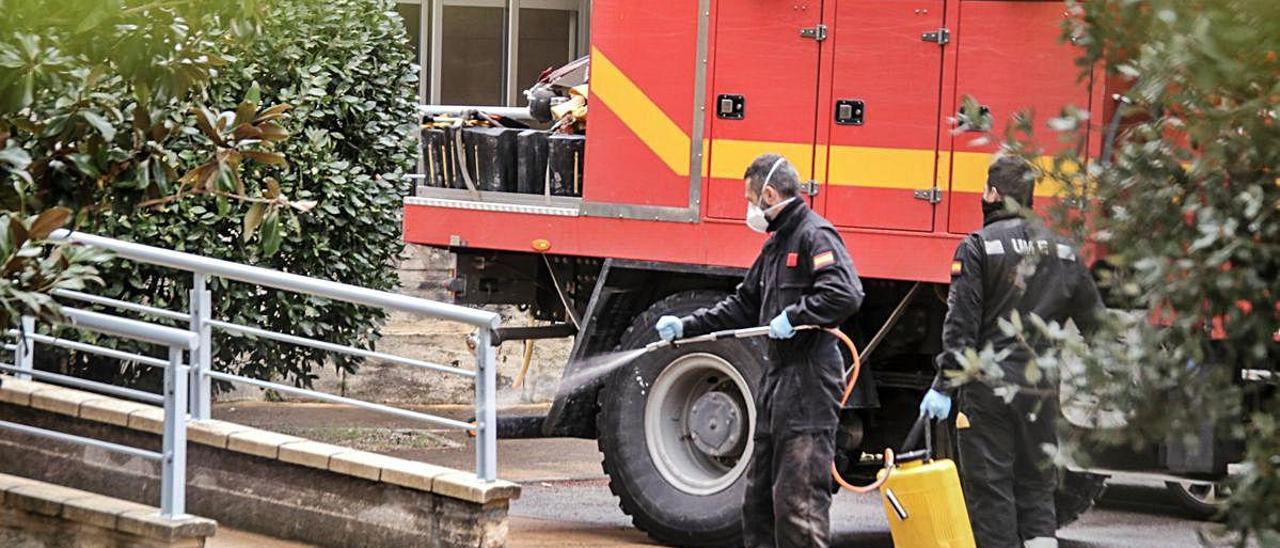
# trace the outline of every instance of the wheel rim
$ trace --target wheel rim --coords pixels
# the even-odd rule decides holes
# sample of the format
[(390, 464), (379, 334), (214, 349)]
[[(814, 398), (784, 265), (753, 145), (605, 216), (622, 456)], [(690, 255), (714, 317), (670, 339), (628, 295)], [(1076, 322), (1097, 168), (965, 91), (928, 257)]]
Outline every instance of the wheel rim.
[(1224, 494), (1220, 485), (1210, 482), (1181, 482), (1176, 484), (1190, 498), (1204, 505), (1216, 507), (1224, 502)]
[(657, 470), (668, 483), (683, 492), (695, 495), (710, 495), (728, 488), (741, 476), (747, 465), (753, 444), (751, 433), (755, 422), (755, 409), (749, 386), (741, 373), (722, 357), (706, 353), (694, 353), (678, 357), (663, 370), (654, 381), (645, 404), (644, 419), (646, 445)]

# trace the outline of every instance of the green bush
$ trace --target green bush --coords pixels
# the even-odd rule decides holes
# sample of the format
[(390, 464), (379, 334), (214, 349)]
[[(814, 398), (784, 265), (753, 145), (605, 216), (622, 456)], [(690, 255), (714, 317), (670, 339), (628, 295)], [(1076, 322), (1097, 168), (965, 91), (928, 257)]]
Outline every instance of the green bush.
[[(396, 258), (400, 250), (400, 206), (409, 184), (404, 174), (413, 168), (416, 125), (416, 71), (403, 26), (391, 0), (276, 0), (268, 4), (253, 39), (226, 41), (225, 60), (207, 89), (210, 104), (236, 104), (256, 82), (264, 105), (289, 103), (294, 108), (282, 123), (293, 136), (276, 148), (288, 159), (288, 166), (257, 165), (250, 168), (252, 179), (275, 178), (282, 193), (301, 202), (315, 201), (317, 205), (304, 214), (289, 215), (255, 212), (253, 203), (222, 200), (208, 196), (189, 197), (157, 208), (135, 208), (123, 203), (95, 218), (86, 230), (157, 246), (383, 290), (397, 287)], [(211, 281), (214, 318), (338, 343), (369, 347), (375, 342), (384, 313), (364, 307), (215, 279)], [(331, 357), (340, 368), (354, 369), (356, 361), (304, 348), (214, 332), (214, 367), (309, 386), (315, 370)], [(108, 296), (173, 309), (185, 309), (192, 281), (188, 274), (121, 261), (104, 272)], [(176, 151), (190, 169), (199, 163), (198, 155), (188, 150)], [(245, 245), (260, 222), (261, 246)], [(158, 382), (153, 372), (143, 385)]]
[[(262, 11), (255, 0), (213, 3), (104, 0), (62, 0), (53, 8), (43, 0), (0, 0), (0, 117), (0, 208), (3, 212), (0, 258), (5, 276), (0, 291), (0, 324), (13, 328), (18, 315), (34, 315), (44, 323), (61, 320), (61, 309), (47, 291), (98, 283), (95, 255), (46, 238), (52, 231), (65, 225), (73, 212), (81, 222), (98, 214), (108, 203), (166, 199), (177, 193), (245, 194), (266, 181), (241, 179), (241, 171), (259, 161), (282, 162), (272, 145), (289, 137), (276, 122), (290, 107), (276, 104), (262, 111), (249, 93), (215, 130), (203, 91), (224, 60), (218, 53), (227, 42), (250, 36)], [(294, 203), (278, 193), (270, 200), (261, 200), (260, 210), (305, 209), (309, 202)], [(200, 170), (179, 177), (179, 167), (201, 157)], [(167, 147), (180, 143), (186, 160)]]

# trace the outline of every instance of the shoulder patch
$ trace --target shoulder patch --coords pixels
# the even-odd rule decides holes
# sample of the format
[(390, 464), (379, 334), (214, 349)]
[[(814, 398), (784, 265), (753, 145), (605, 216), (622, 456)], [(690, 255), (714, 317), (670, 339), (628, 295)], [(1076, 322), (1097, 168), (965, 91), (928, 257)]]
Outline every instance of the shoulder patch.
[(983, 240), (985, 251), (987, 255), (1001, 255), (1005, 253), (1005, 249), (1001, 240)]
[(951, 276), (957, 276), (963, 273), (963, 263), (960, 261), (953, 261), (951, 265)]
[(813, 268), (815, 270), (834, 264), (835, 260), (833, 251), (826, 251), (813, 256)]

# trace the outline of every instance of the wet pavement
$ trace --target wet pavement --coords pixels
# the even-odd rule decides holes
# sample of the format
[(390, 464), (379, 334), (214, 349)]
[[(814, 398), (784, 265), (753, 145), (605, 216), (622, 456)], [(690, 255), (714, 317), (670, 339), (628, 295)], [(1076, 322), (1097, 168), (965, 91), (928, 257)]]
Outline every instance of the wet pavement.
[[(593, 440), (549, 439), (541, 440), (501, 440), (498, 449), (500, 477), (523, 484), (522, 496), (510, 505), (509, 545), (515, 547), (586, 546), (646, 546), (653, 545), (619, 508), (600, 466), (600, 455)], [(1157, 546), (1175, 548), (1201, 547), (1198, 533), (1213, 528), (1213, 524), (1186, 518), (1158, 483), (1115, 480), (1098, 506), (1059, 533), (1064, 548)], [(856, 495), (844, 491), (835, 497), (832, 512), (833, 546), (871, 548), (893, 546), (882, 509), (874, 495)], [(374, 426), (359, 419), (359, 412), (333, 406), (252, 404), (215, 409), (216, 417), (266, 428), (276, 425)], [(457, 432), (434, 432), (449, 441), (436, 447), (394, 447), (386, 453), (470, 471), (474, 464), (472, 440)], [(250, 534), (233, 532), (210, 539), (213, 547), (258, 546)], [(368, 420), (383, 428), (422, 428), (379, 415)], [(461, 409), (445, 409), (440, 414), (461, 416), (466, 413)], [(293, 544), (275, 544), (282, 548)]]
[[(509, 545), (534, 547), (563, 545), (584, 546), (640, 546), (652, 544), (641, 532), (630, 527), (630, 519), (618, 509), (617, 501), (609, 491), (606, 479), (525, 483), (522, 497), (512, 503)], [(1104, 497), (1099, 506), (1086, 513), (1080, 520), (1058, 532), (1063, 548), (1156, 546), (1175, 548), (1201, 547), (1197, 533), (1213, 524), (1183, 518), (1162, 487), (1139, 485), (1115, 485)], [(877, 548), (893, 546), (880, 502), (872, 495), (857, 495), (842, 492), (834, 498), (832, 511), (833, 547)], [(557, 447), (556, 455), (565, 455), (567, 447)], [(588, 455), (574, 451), (574, 458), (584, 458)]]
[[(603, 474), (594, 440), (505, 440), (500, 443), (500, 460), (512, 459), (511, 465), (499, 469), (504, 477), (523, 484), (522, 498), (512, 502), (509, 546), (517, 547), (572, 546), (645, 546), (654, 544), (641, 532), (631, 527), (630, 518), (621, 512)], [(1212, 523), (1185, 518), (1161, 485), (1121, 478), (1115, 481), (1098, 505), (1078, 521), (1058, 532), (1063, 548), (1144, 547), (1194, 548), (1202, 546), (1197, 533), (1214, 527)], [(893, 546), (880, 502), (872, 495), (858, 495), (842, 492), (834, 498), (832, 511), (833, 547), (879, 548)], [(470, 458), (471, 452), (460, 449), (435, 451), (433, 462), (452, 459), (455, 466), (465, 466), (457, 452)], [(571, 479), (551, 479), (558, 475)]]

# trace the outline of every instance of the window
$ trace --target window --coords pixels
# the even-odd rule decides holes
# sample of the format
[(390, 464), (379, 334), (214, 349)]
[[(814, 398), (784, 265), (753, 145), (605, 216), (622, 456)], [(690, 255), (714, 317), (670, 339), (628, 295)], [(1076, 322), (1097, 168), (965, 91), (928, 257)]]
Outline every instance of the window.
[(421, 22), (422, 18), (422, 6), (418, 4), (402, 2), (397, 4), (397, 11), (403, 20), (410, 46), (416, 58), (421, 59), (420, 53), (423, 35)]
[(517, 80), (514, 84), (517, 92), (517, 105), (528, 104), (521, 92), (531, 86), (545, 69), (552, 67), (558, 67), (577, 58), (577, 12), (553, 9), (539, 9), (521, 8), (519, 20), (519, 35)]
[(589, 0), (400, 0), (396, 9), (404, 19), (411, 46), (417, 54), (421, 68), (421, 94), (424, 103), (483, 105), (524, 105), (522, 91), (532, 85), (540, 73), (548, 67), (559, 66), (586, 53)]
[(500, 105), (505, 104), (503, 84), (504, 76), (505, 10), (501, 8), (485, 7), (455, 6), (446, 4), (443, 11), (443, 37), (440, 102), (447, 104), (470, 105)]
[(428, 102), (430, 91), (429, 83), (431, 75), (430, 64), (430, 46), (431, 42), (429, 38), (431, 13), (429, 0), (424, 3), (414, 0), (402, 0), (397, 5), (397, 11), (404, 21), (408, 42), (419, 67), (419, 92), (420, 102), (424, 103)]

